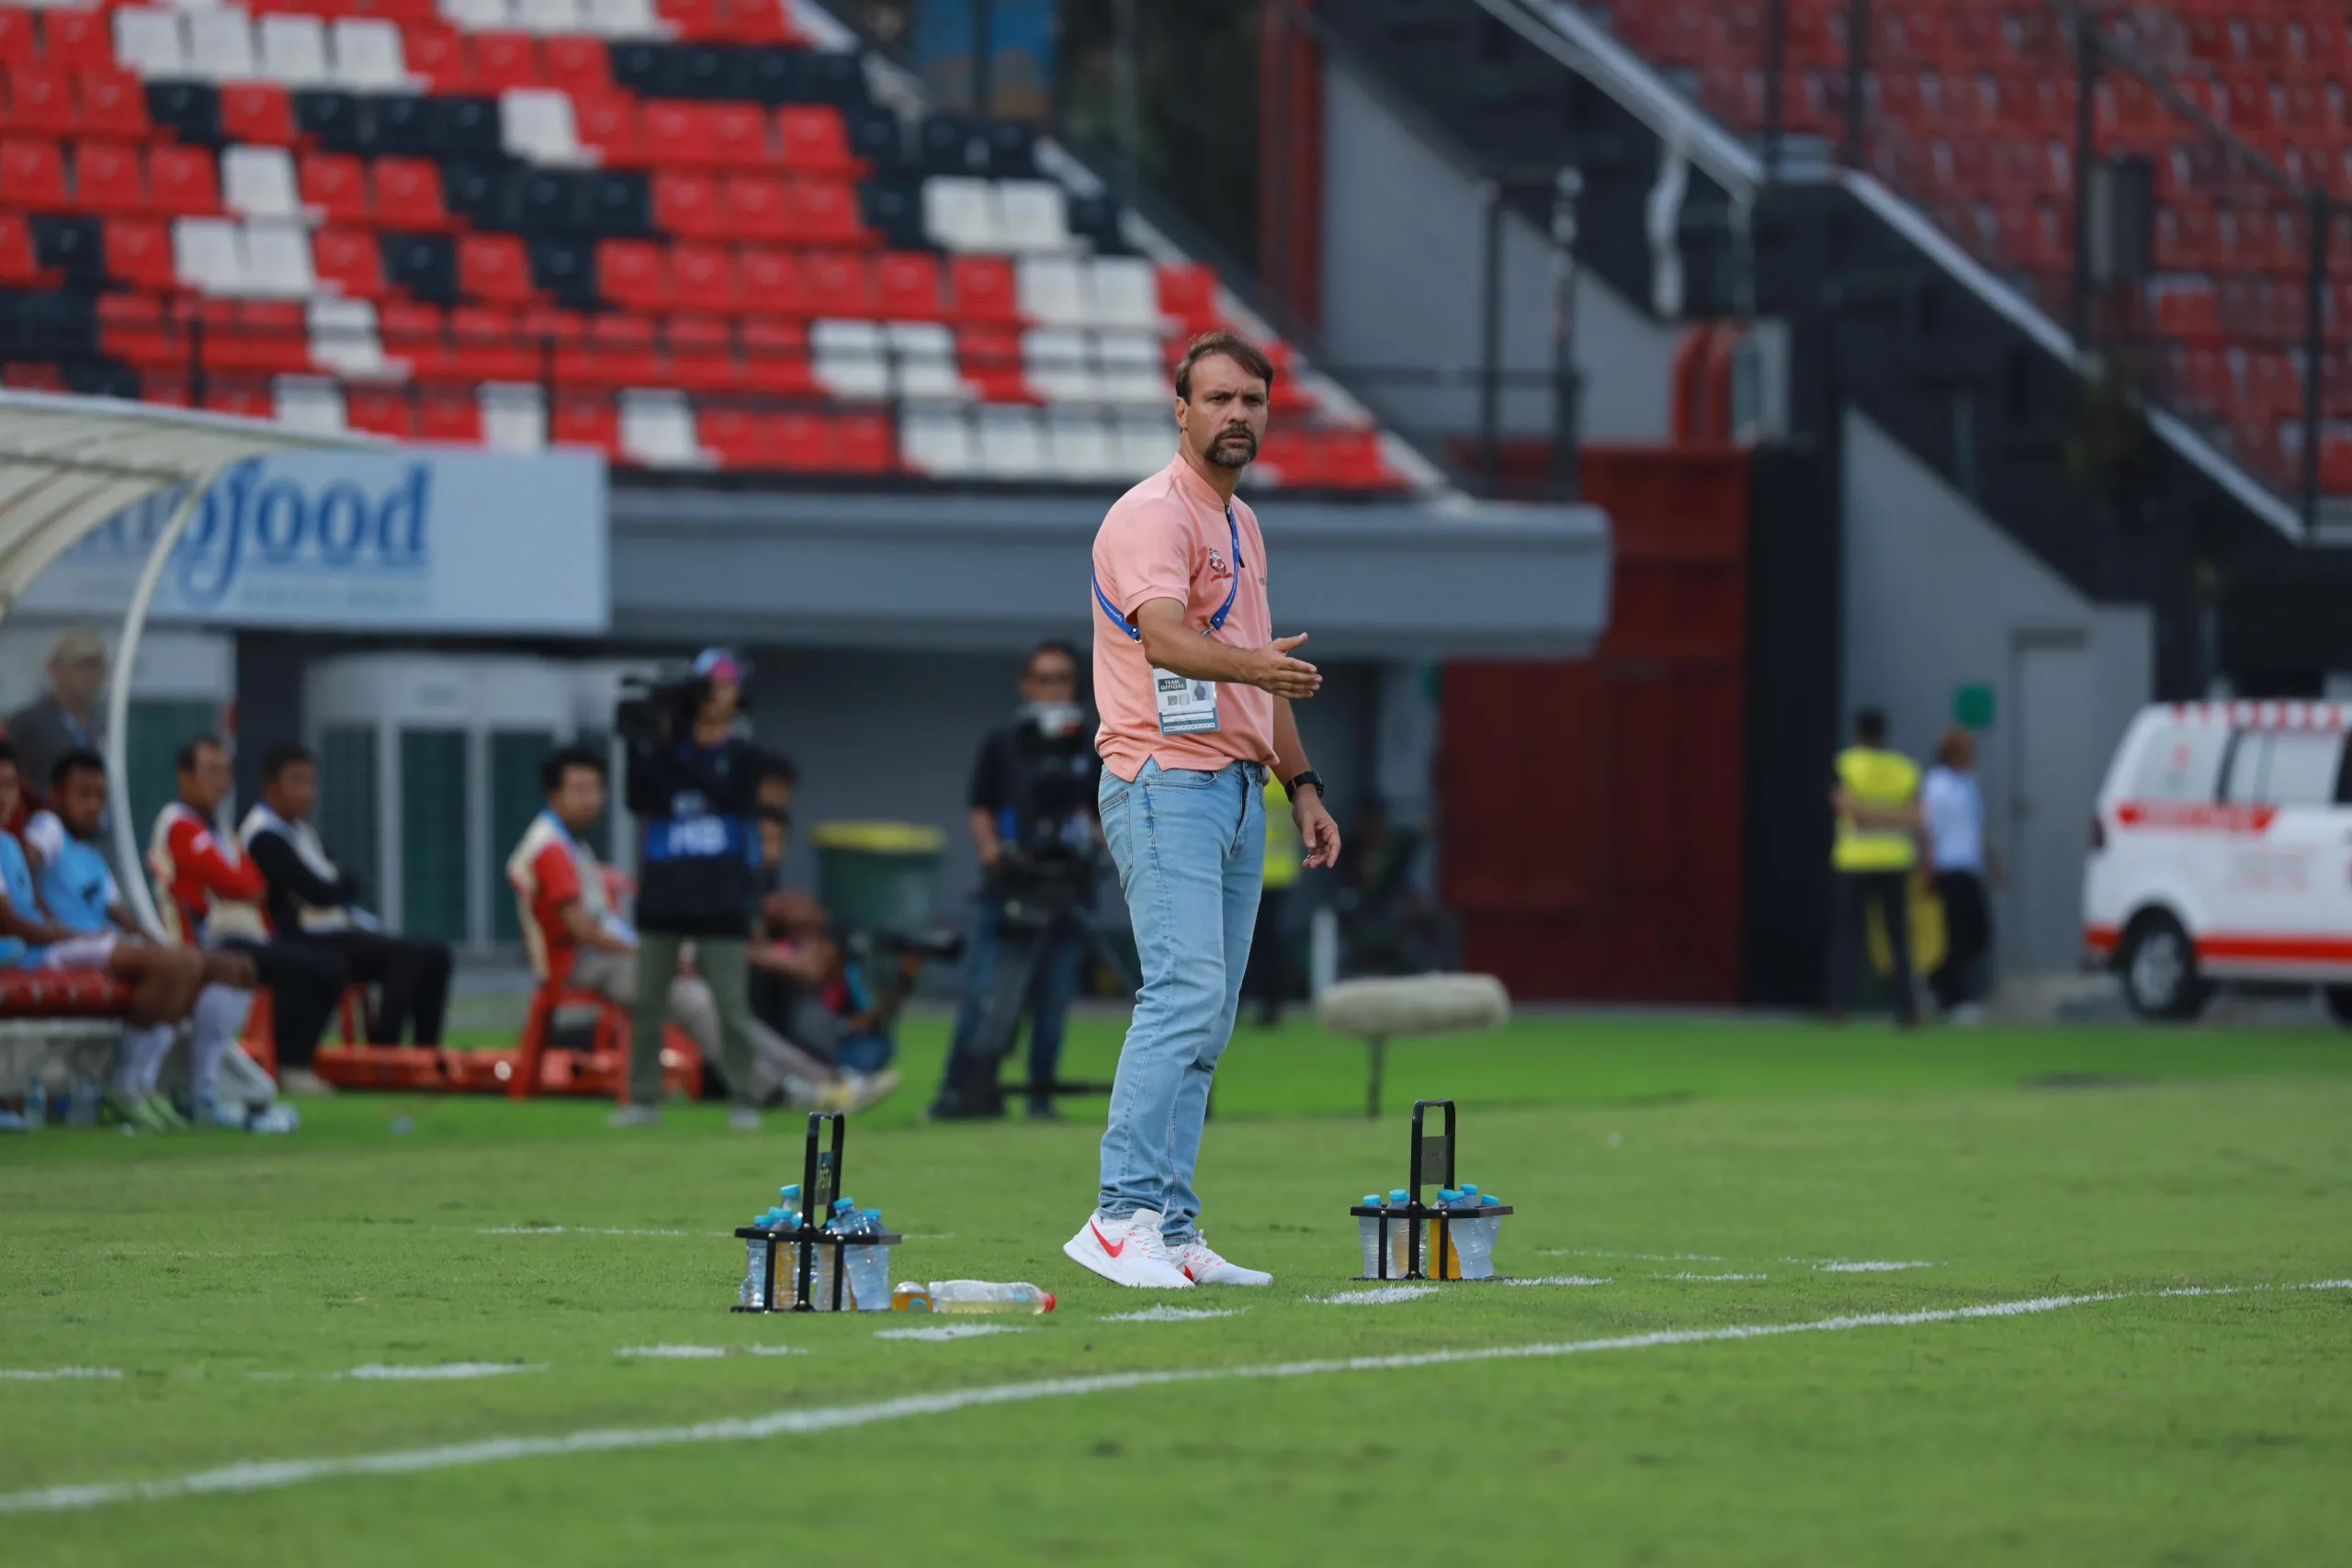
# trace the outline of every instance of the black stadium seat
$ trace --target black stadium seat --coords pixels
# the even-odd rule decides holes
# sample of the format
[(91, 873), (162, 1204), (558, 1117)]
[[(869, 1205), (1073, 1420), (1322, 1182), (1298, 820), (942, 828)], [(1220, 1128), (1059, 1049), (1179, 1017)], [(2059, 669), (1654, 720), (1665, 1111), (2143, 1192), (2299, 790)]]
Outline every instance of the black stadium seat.
[(671, 45), (639, 40), (616, 41), (610, 54), (612, 77), (616, 86), (645, 98), (674, 97), (681, 94), (678, 51)]
[(933, 249), (925, 231), (919, 186), (910, 181), (876, 177), (864, 182), (859, 188), (861, 216), (866, 227), (882, 233), (890, 248), (905, 250)]
[(104, 284), (107, 275), (101, 220), (96, 217), (35, 213), (29, 220), (36, 259), (40, 267), (60, 271), (71, 284), (96, 289)]
[(533, 286), (550, 294), (566, 308), (583, 310), (594, 309), (600, 302), (593, 243), (575, 239), (535, 238), (528, 244)]
[(521, 174), (516, 201), (518, 229), (529, 235), (569, 236), (591, 231), (589, 210), (594, 176), (570, 171), (540, 169)]
[(405, 290), (421, 302), (447, 305), (454, 304), (458, 298), (455, 243), (446, 236), (386, 233), (381, 236), (384, 277), (389, 285)]
[(870, 105), (845, 110), (843, 118), (851, 152), (872, 163), (877, 172), (887, 172), (897, 168), (905, 161), (905, 141), (902, 123), (896, 112), (880, 106)]
[(324, 152), (363, 154), (376, 151), (375, 117), (371, 101), (359, 96), (334, 90), (301, 89), (290, 94), (292, 113), (298, 135)]
[(518, 186), (524, 176), (518, 169), (496, 164), (452, 161), (444, 163), (442, 172), (445, 204), (451, 214), (477, 230), (514, 231), (523, 227)]
[(628, 237), (650, 236), (655, 232), (652, 218), (650, 175), (640, 173), (605, 171), (591, 176), (586, 212), (588, 231), (606, 237)]
[(150, 120), (158, 127), (171, 130), (181, 141), (214, 146), (222, 141), (220, 101), (218, 88), (209, 84), (180, 81), (148, 82), (145, 88)]

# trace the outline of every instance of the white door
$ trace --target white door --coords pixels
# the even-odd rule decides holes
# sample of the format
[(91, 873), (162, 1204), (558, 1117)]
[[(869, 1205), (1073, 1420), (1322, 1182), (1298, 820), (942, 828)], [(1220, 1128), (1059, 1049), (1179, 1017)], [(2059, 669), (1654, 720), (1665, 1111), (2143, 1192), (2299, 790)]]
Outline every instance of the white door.
[(2341, 966), (2347, 948), (2342, 925), (2346, 873), (2346, 813), (2335, 805), (2344, 750), (2343, 733), (2309, 728), (2241, 730), (2231, 754), (2222, 791), (2231, 811), (2222, 860), (2215, 931), (2199, 934), (2200, 959), (2215, 972), (2280, 977), (2322, 977)]
[(2016, 742), (2010, 782), (2009, 832), (2005, 850), (2011, 882), (2003, 909), (2008, 928), (1999, 945), (2007, 965), (2026, 972), (2071, 969), (2081, 952), (2081, 886), (2089, 827), (2111, 737), (2093, 734), (2094, 682), (2088, 649), (2080, 636), (2020, 636), (2013, 645)]

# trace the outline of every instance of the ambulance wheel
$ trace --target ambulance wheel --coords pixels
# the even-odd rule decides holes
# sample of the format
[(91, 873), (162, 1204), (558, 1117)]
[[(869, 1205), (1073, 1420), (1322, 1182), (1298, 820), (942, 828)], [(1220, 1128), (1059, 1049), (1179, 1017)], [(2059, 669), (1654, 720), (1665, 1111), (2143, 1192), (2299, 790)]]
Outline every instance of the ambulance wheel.
[(2330, 1016), (2338, 1023), (2352, 1026), (2352, 986), (2331, 986), (2324, 987), (2324, 998)]
[(2127, 1000), (2133, 1012), (2145, 1019), (2171, 1021), (2191, 1021), (2200, 1013), (2210, 994), (2210, 986), (2198, 976), (2193, 943), (2177, 919), (2163, 912), (2149, 912), (2136, 919), (2129, 931), (2119, 966)]

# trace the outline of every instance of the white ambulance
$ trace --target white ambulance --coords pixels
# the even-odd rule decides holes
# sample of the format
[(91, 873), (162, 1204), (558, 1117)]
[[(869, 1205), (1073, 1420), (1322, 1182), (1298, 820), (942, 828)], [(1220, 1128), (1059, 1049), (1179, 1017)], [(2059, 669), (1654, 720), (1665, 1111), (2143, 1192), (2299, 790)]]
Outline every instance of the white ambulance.
[(2196, 1017), (2218, 982), (2241, 980), (2319, 986), (2335, 1017), (2352, 1023), (2352, 780), (2345, 766), (2352, 702), (2240, 701), (2151, 706), (2138, 716), (2120, 744), (2098, 799), (2084, 887), (2085, 943), (2091, 959), (2117, 969), (2132, 1010), (2144, 1017), (2178, 1020)]

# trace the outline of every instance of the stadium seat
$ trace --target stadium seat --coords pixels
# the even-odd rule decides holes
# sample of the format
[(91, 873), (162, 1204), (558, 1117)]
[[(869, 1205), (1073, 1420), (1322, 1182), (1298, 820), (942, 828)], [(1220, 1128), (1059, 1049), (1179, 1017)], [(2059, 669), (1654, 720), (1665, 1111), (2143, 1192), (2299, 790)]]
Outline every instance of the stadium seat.
[(278, 85), (248, 83), (225, 85), (218, 92), (222, 135), (232, 141), (288, 146), (295, 142), (298, 134), (290, 94)]
[(183, 18), (187, 39), (187, 76), (220, 85), (257, 80), (263, 77), (256, 53), (251, 20), (243, 10), (197, 10), (185, 13)]
[(730, 174), (718, 180), (718, 204), (725, 234), (730, 238), (758, 242), (780, 242), (797, 238), (786, 182), (771, 176)]
[(935, 176), (925, 180), (921, 190), (924, 231), (932, 243), (951, 253), (964, 252), (994, 253), (1008, 249), (991, 185), (984, 179), (958, 176)]
[(481, 88), (473, 55), (464, 37), (454, 29), (435, 26), (407, 30), (403, 35), (403, 57), (408, 70), (440, 93), (473, 93)]
[(598, 291), (609, 301), (627, 308), (650, 311), (669, 310), (674, 299), (665, 248), (650, 242), (629, 240), (605, 241), (597, 249)]
[(498, 98), (501, 147), (509, 155), (527, 163), (550, 165), (571, 165), (587, 162), (577, 134), (571, 96), (551, 88), (504, 91)]
[(839, 252), (814, 252), (804, 254), (802, 272), (809, 311), (818, 317), (872, 318), (880, 314), (873, 276), (863, 254)]
[(149, 189), (155, 210), (168, 215), (206, 216), (219, 213), (222, 208), (214, 155), (208, 149), (158, 144), (151, 150), (148, 161)]
[(56, 141), (22, 137), (0, 138), (0, 201), (20, 210), (59, 210), (72, 208), (62, 148)]
[(1062, 187), (1048, 180), (1002, 180), (996, 183), (995, 194), (1000, 209), (1004, 249), (1022, 254), (1062, 253), (1071, 249)]
[(1143, 258), (1096, 256), (1088, 266), (1093, 324), (1102, 328), (1160, 334), (1168, 327), (1159, 306), (1157, 277), (1152, 264)]
[(804, 178), (790, 183), (793, 236), (805, 244), (870, 246), (876, 238), (865, 230), (853, 188), (840, 180)]
[(427, 386), (420, 389), (416, 398), (416, 434), (424, 441), (469, 445), (485, 443), (483, 405), (479, 389)]
[(1117, 479), (1133, 477), (1121, 463), (1111, 423), (1094, 410), (1058, 406), (1046, 411), (1041, 427), (1046, 461), (1054, 472), (1076, 481)]
[(743, 299), (747, 310), (765, 314), (805, 318), (813, 314), (800, 257), (791, 251), (752, 246), (742, 248), (738, 254)]
[(476, 89), (496, 93), (540, 86), (542, 74), (537, 39), (527, 34), (512, 32), (476, 32), (468, 40), (474, 64)]
[(910, 472), (933, 478), (953, 479), (970, 476), (977, 470), (977, 460), (968, 417), (961, 411), (911, 405), (901, 412), (899, 423), (899, 443), (901, 464)]
[(1052, 477), (1036, 412), (1022, 406), (981, 405), (974, 411), (975, 472), (984, 478), (1012, 481), (1033, 480)]
[(378, 220), (388, 227), (412, 231), (437, 231), (450, 227), (439, 165), (430, 159), (388, 156), (376, 160), (373, 166), (375, 206)]
[(958, 401), (972, 399), (976, 389), (963, 380), (957, 369), (956, 344), (947, 327), (937, 322), (889, 321), (883, 326), (884, 340), (891, 360), (896, 396), (906, 400)]
[(198, 347), (201, 364), (208, 374), (258, 375), (308, 371), (311, 367), (308, 336), (299, 309), (276, 301), (243, 301), (212, 297), (197, 302), (197, 322), (200, 330)]
[(876, 313), (888, 318), (916, 321), (938, 320), (944, 315), (936, 258), (925, 252), (891, 252), (877, 257), (874, 269)]
[(125, 8), (112, 11), (115, 58), (122, 66), (149, 80), (194, 76), (180, 14), (172, 10)]
[[(41, 281), (41, 270), (38, 265), (29, 231), (22, 215), (12, 212), (0, 212), (0, 286), (30, 286)], [(110, 236), (117, 225), (110, 224), (107, 231)]]
[(721, 208), (717, 180), (707, 175), (680, 173), (662, 169), (652, 177), (654, 220), (658, 228), (681, 238), (726, 238), (733, 233), (729, 217)]
[(1041, 324), (1071, 328), (1091, 325), (1096, 316), (1085, 266), (1075, 258), (1061, 256), (1033, 256), (1022, 258), (1017, 265), (1018, 298), (1022, 315)]
[[(668, 260), (677, 299), (701, 309), (730, 314), (743, 306), (744, 297), (734, 254), (723, 246), (682, 243), (669, 249)], [(763, 301), (762, 309), (774, 309)]]
[(375, 217), (363, 161), (348, 154), (306, 152), (297, 162), (299, 198), (305, 207), (314, 209), (328, 223), (370, 225)]
[(963, 326), (956, 331), (959, 371), (964, 380), (975, 388), (981, 399), (993, 402), (1035, 402), (1040, 400), (1024, 377), (1021, 333), (1008, 326)]
[(394, 372), (383, 351), (376, 309), (369, 301), (354, 298), (316, 298), (306, 303), (305, 315), (311, 363), (348, 379), (379, 378)]
[(80, 144), (75, 156), (75, 179), (77, 205), (85, 209), (104, 214), (138, 214), (150, 209), (143, 160), (136, 147), (92, 141)]
[(1004, 258), (992, 256), (955, 256), (949, 261), (949, 318), (960, 322), (1018, 323), (1022, 319), (1012, 265)]
[(892, 394), (892, 369), (880, 324), (871, 321), (826, 319), (814, 321), (809, 328), (809, 346), (814, 379), (836, 399), (887, 400)]
[(797, 173), (850, 178), (859, 173), (859, 162), (850, 149), (845, 125), (839, 108), (820, 105), (785, 105), (776, 110), (775, 122), (776, 141), (784, 164)]
[(364, 231), (326, 229), (315, 233), (313, 246), (315, 269), (321, 285), (342, 296), (368, 299), (380, 298), (389, 291), (383, 272), (381, 250), (374, 235)]
[(261, 15), (255, 25), (255, 54), (260, 76), (286, 87), (324, 87), (334, 82), (328, 57), (326, 24), (321, 17), (308, 14)]
[(279, 423), (294, 430), (319, 434), (340, 434), (348, 429), (342, 389), (331, 378), (288, 375), (276, 378), (273, 383), (275, 416)]
[(820, 390), (814, 370), (808, 329), (798, 322), (754, 316), (742, 321), (740, 330), (744, 389), (776, 397), (795, 398), (810, 396)]
[(108, 65), (83, 68), (76, 80), (82, 134), (142, 141), (153, 132), (143, 85), (134, 74)]
[[(102, 245), (107, 275), (119, 284), (153, 292), (168, 292), (178, 288), (171, 235), (164, 221), (148, 220), (108, 219), (103, 226)], [(8, 276), (5, 260), (0, 258), (0, 279)], [(0, 257), (5, 257), (6, 241), (0, 238)]]
[[(609, 48), (601, 38), (573, 35), (547, 37), (543, 45), (544, 78), (548, 85), (563, 90), (573, 97), (576, 114), (582, 107), (582, 99), (612, 96), (615, 90), (611, 76)], [(593, 141), (582, 127), (582, 141)]]
[(524, 383), (542, 380), (552, 371), (543, 360), (540, 347), (526, 338), (511, 310), (491, 307), (469, 306), (451, 311), (448, 318), (449, 351), (445, 364), (449, 371), (465, 378), (481, 382)]
[(0, 65), (14, 66), (20, 63), (36, 63), (41, 57), (40, 40), (36, 29), (35, 13), (25, 9), (0, 10)]
[(735, 356), (731, 332), (723, 318), (697, 313), (671, 317), (666, 324), (665, 335), (673, 383), (690, 392), (725, 392), (741, 389), (744, 380)]
[(1172, 396), (1172, 387), (1163, 359), (1160, 339), (1155, 334), (1128, 332), (1101, 332), (1093, 334), (1094, 357), (1100, 371), (1102, 400), (1109, 404), (1148, 407), (1161, 406)]
[(401, 34), (396, 23), (380, 17), (345, 17), (333, 21), (333, 85), (359, 94), (406, 91), (412, 86)]
[(610, 396), (598, 392), (558, 389), (549, 419), (548, 436), (551, 445), (586, 447), (602, 451), (615, 459), (624, 456), (618, 449), (618, 420), (616, 407)]
[(653, 322), (645, 317), (607, 312), (594, 318), (589, 327), (588, 351), (598, 382), (617, 387), (659, 388), (669, 379)]
[(618, 448), (624, 458), (654, 468), (687, 468), (707, 466), (712, 459), (697, 442), (694, 412), (684, 395), (672, 389), (635, 389), (618, 394)]
[(650, 166), (659, 162), (649, 144), (640, 107), (628, 96), (575, 101), (576, 134), (583, 146), (596, 150), (602, 165), (608, 168), (629, 168)]
[(1194, 264), (1162, 264), (1156, 268), (1159, 312), (1177, 322), (1187, 337), (1219, 329), (1223, 318), (1216, 301), (1216, 278), (1210, 268)]
[(237, 145), (223, 150), (220, 166), (223, 206), (232, 213), (248, 219), (299, 220), (302, 215), (292, 158), (285, 148)]
[(418, 435), (416, 413), (405, 391), (387, 388), (353, 386), (344, 389), (345, 420), (350, 430), (406, 441)]
[(1107, 400), (1087, 333), (1068, 328), (1035, 328), (1023, 334), (1023, 370), (1027, 383), (1047, 402), (1103, 403)]
[(317, 290), (309, 235), (301, 224), (286, 222), (251, 222), (244, 227), (244, 239), (250, 290), (257, 296), (305, 299)]
[(187, 349), (175, 323), (167, 320), (163, 303), (150, 295), (110, 292), (100, 296), (96, 305), (101, 350), (107, 355), (141, 369), (186, 370), (188, 363)]
[(491, 302), (518, 304), (534, 298), (529, 261), (521, 240), (512, 235), (462, 235), (458, 242), (458, 271), (459, 290), (471, 298)]
[(52, 137), (71, 137), (77, 130), (78, 111), (71, 78), (64, 68), (29, 62), (12, 65), (6, 73), (5, 111), (0, 111), (0, 130)]

